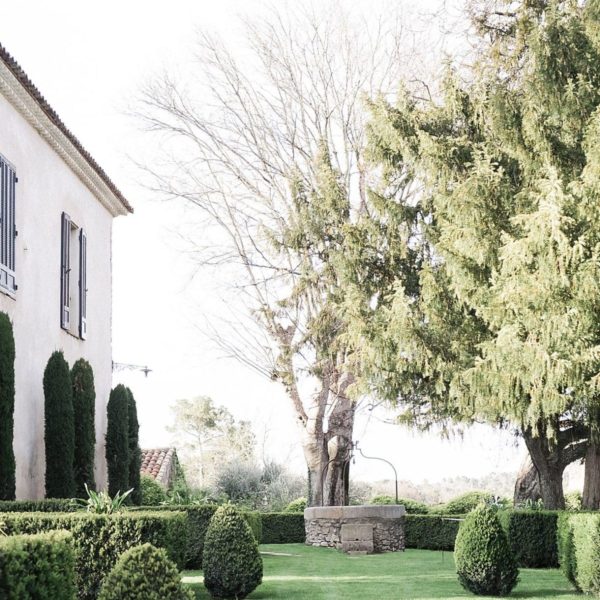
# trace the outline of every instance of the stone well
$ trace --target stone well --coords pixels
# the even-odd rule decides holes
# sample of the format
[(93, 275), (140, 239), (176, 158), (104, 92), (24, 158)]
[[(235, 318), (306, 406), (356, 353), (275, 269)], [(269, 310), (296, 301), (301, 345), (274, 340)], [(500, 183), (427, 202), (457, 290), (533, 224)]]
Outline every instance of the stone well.
[[(405, 548), (404, 520), (405, 510), (404, 505), (365, 505), (358, 506), (308, 507), (304, 512), (306, 539), (306, 545), (340, 548), (346, 548), (347, 540), (342, 540), (342, 525), (346, 536), (355, 532), (364, 537), (367, 530), (372, 530), (372, 550), (367, 550), (372, 552), (399, 551)], [(347, 527), (354, 526), (371, 526), (369, 527)]]

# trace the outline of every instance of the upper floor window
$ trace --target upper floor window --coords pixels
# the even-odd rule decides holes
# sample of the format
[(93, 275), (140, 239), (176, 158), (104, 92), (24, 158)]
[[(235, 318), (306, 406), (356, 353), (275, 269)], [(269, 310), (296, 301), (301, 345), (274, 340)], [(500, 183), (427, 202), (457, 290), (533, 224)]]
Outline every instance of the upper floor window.
[(77, 226), (66, 213), (62, 213), (61, 224), (61, 327), (82, 339), (87, 338), (87, 237), (85, 231)]
[(13, 296), (17, 289), (15, 270), (15, 240), (17, 233), (15, 222), (15, 191), (17, 179), (14, 167), (0, 155), (0, 290)]

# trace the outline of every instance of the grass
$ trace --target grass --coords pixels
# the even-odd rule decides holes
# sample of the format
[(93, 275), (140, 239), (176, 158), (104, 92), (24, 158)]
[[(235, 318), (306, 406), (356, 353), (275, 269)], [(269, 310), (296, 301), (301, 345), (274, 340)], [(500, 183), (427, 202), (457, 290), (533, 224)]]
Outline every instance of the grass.
[[(262, 545), (264, 568), (263, 584), (247, 597), (252, 600), (280, 599), (287, 600), (389, 600), (471, 599), (475, 597), (461, 587), (457, 580), (452, 553), (446, 553), (422, 550), (408, 550), (403, 553), (396, 553), (351, 557), (332, 549), (307, 547), (301, 544)], [(576, 592), (560, 571), (548, 569), (522, 569), (519, 583), (509, 598), (579, 600), (585, 597)], [(207, 599), (208, 595), (202, 584), (202, 575), (200, 571), (189, 571), (184, 574), (184, 581), (197, 591), (198, 598)]]

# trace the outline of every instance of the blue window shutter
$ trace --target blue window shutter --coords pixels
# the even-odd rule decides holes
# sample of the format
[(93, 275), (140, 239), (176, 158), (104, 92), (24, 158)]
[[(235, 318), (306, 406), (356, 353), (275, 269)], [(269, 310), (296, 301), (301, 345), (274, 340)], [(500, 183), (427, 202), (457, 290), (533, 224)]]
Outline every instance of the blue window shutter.
[(0, 286), (13, 294), (17, 288), (15, 270), (15, 239), (17, 235), (15, 217), (15, 191), (17, 180), (14, 168), (0, 156)]
[(80, 247), (79, 266), (79, 304), (80, 308), (79, 319), (79, 335), (81, 339), (87, 339), (87, 236), (84, 230), (81, 228), (79, 236)]
[(69, 283), (70, 277), (70, 241), (71, 221), (70, 216), (63, 212), (61, 219), (61, 300), (61, 327), (68, 330), (70, 326), (70, 287)]

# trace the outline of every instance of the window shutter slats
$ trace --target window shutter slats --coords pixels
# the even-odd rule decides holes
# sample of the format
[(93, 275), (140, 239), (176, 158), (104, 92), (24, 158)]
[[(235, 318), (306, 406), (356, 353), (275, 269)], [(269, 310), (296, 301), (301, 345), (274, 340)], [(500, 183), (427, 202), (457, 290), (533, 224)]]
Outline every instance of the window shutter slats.
[(87, 335), (87, 236), (84, 230), (81, 228), (79, 238), (80, 238), (79, 277), (80, 314), (79, 327), (79, 334), (81, 339), (86, 339)]
[(69, 295), (70, 287), (69, 283), (70, 275), (70, 237), (71, 221), (69, 215), (63, 212), (61, 219), (61, 297), (61, 326), (65, 329), (69, 329), (70, 323), (70, 299)]
[(16, 233), (15, 210), (15, 191), (17, 179), (15, 171), (7, 161), (0, 157), (0, 286), (13, 294), (17, 289), (15, 273), (15, 241)]

